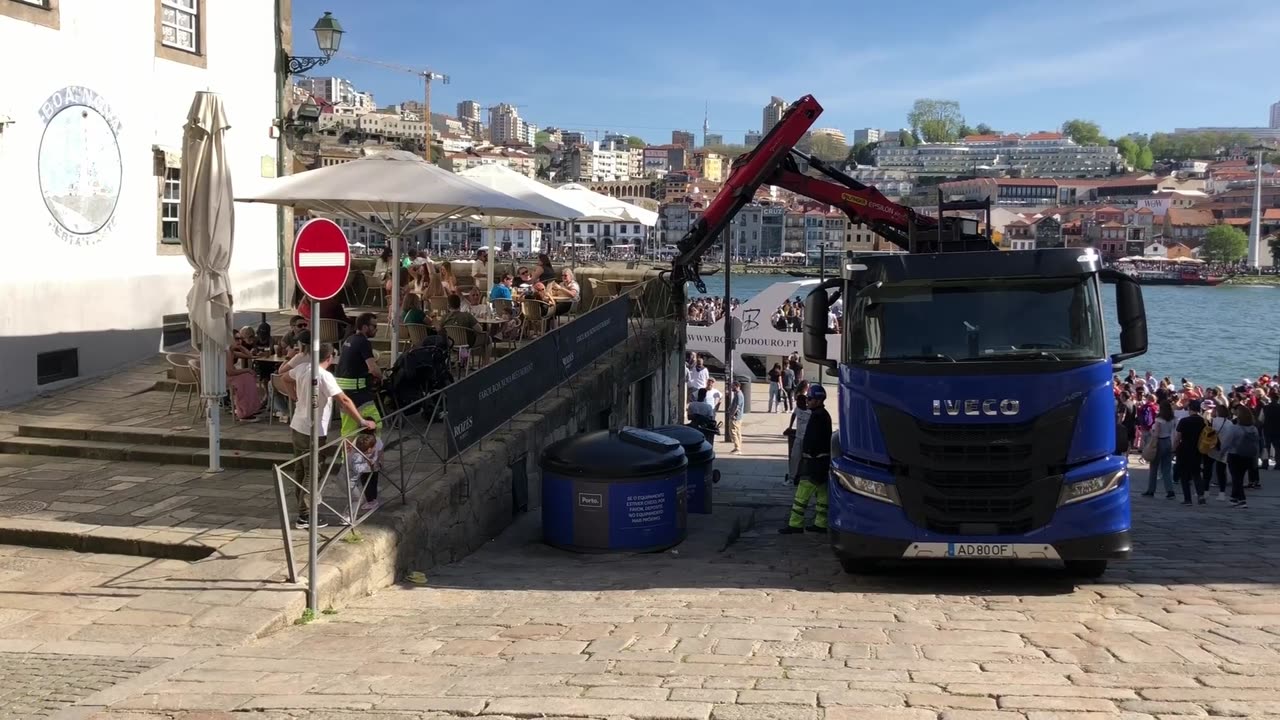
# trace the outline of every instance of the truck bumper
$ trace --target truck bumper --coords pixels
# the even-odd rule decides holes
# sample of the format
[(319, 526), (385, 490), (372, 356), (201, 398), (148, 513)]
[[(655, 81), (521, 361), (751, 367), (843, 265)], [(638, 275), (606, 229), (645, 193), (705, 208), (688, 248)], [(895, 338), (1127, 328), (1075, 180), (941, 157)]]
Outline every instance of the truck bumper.
[[(1094, 536), (1060, 540), (1051, 544), (1061, 559), (1065, 561), (1083, 560), (1124, 559), (1130, 555), (1131, 543), (1129, 530)], [(833, 530), (831, 534), (832, 545), (838, 556), (850, 558), (884, 560), (902, 559), (913, 544), (911, 540), (890, 538)], [(970, 542), (971, 538), (956, 538), (957, 542)]]
[[(947, 544), (1007, 544), (1021, 546), (1051, 546), (1062, 560), (1105, 560), (1126, 558), (1131, 550), (1129, 489), (1127, 480), (1120, 488), (1096, 498), (1058, 508), (1049, 524), (1023, 535), (995, 536), (952, 535), (930, 531), (911, 522), (902, 508), (848, 492), (833, 481), (830, 488), (829, 532), (836, 553), (842, 557), (886, 560), (903, 558), (914, 545), (945, 548)], [(1037, 557), (1033, 552), (1026, 557)]]

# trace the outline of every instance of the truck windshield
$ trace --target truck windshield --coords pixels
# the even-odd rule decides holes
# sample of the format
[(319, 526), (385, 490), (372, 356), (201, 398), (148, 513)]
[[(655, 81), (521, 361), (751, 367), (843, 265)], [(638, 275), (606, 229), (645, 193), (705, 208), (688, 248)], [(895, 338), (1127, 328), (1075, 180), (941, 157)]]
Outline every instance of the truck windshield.
[(1096, 283), (1092, 276), (1038, 278), (1006, 278), (894, 283), (870, 287), (850, 304), (846, 326), (848, 362), (856, 363), (904, 362), (1071, 361), (1103, 358), (1105, 347)]

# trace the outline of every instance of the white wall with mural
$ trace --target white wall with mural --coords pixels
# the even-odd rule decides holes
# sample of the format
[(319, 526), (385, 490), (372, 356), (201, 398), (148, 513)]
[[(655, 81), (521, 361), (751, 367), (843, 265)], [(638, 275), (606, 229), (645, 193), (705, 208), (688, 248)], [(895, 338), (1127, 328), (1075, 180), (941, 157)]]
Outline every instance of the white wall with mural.
[[(222, 94), (232, 126), (227, 138), (236, 188), (248, 189), (274, 170), (276, 145), (269, 135), (276, 101), (274, 2), (263, 0), (162, 3), (157, 0), (97, 2), (63, 0), (55, 5), (54, 22), (41, 24), (0, 14), (0, 67), (5, 68), (0, 103), (0, 257), (0, 399), (3, 403), (37, 391), (36, 358), (40, 353), (78, 347), (80, 377), (97, 374), (157, 351), (163, 315), (183, 313), (192, 272), (179, 246), (162, 242), (162, 235), (174, 236), (176, 225), (164, 222), (166, 197), (177, 198), (176, 177), (164, 167), (180, 156), (183, 127), (194, 92), (208, 89)], [(235, 302), (241, 309), (276, 305), (277, 296), (277, 227), (274, 207), (237, 204), (235, 245), (231, 265)], [(160, 57), (182, 51), (156, 48), (160, 30), (171, 40), (197, 44), (196, 64)], [(199, 16), (178, 12), (187, 5)]]

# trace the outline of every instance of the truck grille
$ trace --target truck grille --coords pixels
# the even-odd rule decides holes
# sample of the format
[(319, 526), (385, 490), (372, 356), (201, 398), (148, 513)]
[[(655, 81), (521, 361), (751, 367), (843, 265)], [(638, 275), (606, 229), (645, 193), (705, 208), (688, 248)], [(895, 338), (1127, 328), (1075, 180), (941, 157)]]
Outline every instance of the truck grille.
[(1055, 511), (1064, 468), (1078, 412), (1077, 403), (1067, 403), (1028, 423), (928, 423), (885, 405), (876, 409), (905, 513), (918, 526), (946, 534), (967, 535), (1022, 534), (1047, 524)]

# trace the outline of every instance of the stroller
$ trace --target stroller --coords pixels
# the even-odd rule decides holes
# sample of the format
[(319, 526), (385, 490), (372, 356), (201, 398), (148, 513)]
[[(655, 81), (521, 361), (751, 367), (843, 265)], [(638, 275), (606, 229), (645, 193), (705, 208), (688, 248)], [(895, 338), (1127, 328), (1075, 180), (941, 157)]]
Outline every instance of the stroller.
[[(454, 381), (450, 368), (450, 357), (451, 343), (447, 337), (431, 333), (418, 346), (411, 348), (399, 356), (384, 385), (384, 405), (390, 413), (407, 407), (427, 396), (446, 387)], [(422, 403), (408, 414), (421, 414), (429, 417), (440, 400), (438, 396), (430, 402)]]
[(704, 435), (708, 443), (714, 445), (717, 437), (721, 431), (722, 424), (712, 418), (701, 415), (691, 415), (689, 420), (685, 426), (701, 431)]

